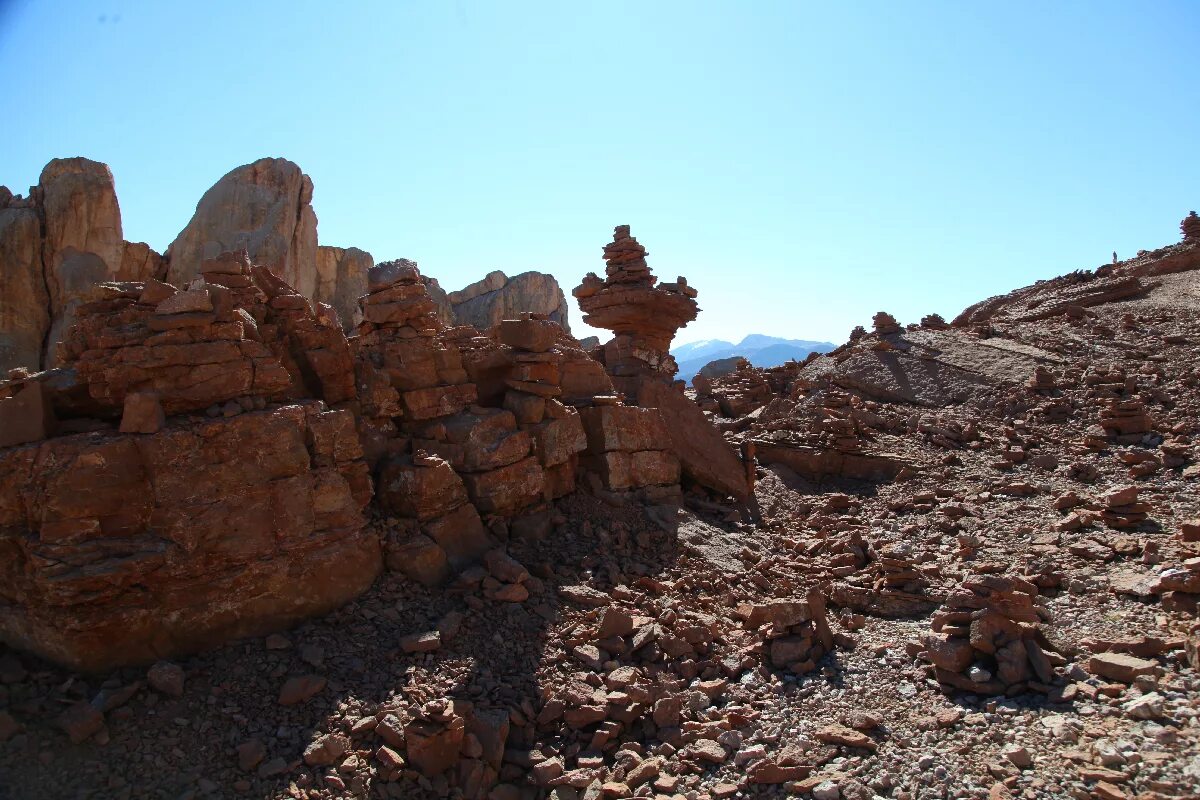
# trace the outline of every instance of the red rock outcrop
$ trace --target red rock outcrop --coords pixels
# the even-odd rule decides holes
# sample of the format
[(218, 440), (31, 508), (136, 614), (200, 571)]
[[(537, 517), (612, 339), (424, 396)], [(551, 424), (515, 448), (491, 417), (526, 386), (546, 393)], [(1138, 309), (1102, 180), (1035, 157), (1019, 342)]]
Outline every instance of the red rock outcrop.
[(371, 498), (371, 484), (351, 409), (330, 410), (329, 405), (354, 400), (353, 367), (345, 338), (335, 324), (266, 270), (250, 266), (243, 254), (226, 254), (204, 264), (202, 277), (183, 290), (155, 281), (100, 284), (96, 301), (84, 304), (60, 348), (64, 368), (0, 383), (0, 428), (26, 430), (25, 444), (0, 451), (0, 464), (1, 636), (16, 645), (81, 669), (98, 669), (196, 650), (238, 636), (261, 633), (337, 607), (368, 587), (382, 566), (378, 540), (364, 530), (363, 510)]
[(113, 177), (106, 165), (83, 158), (52, 159), (46, 166), (27, 198), (13, 197), (7, 189), (0, 188), (0, 375), (17, 366), (35, 370), (56, 364), (56, 344), (75, 318), (76, 308), (90, 298), (95, 284), (108, 280), (141, 280), (161, 275), (162, 258), (145, 244), (125, 242)]

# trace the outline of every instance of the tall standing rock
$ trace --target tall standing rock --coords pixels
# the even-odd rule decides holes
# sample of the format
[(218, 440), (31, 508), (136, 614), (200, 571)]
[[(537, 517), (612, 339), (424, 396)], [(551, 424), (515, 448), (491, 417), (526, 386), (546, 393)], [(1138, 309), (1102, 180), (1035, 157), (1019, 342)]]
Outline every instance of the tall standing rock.
[(0, 376), (17, 367), (37, 368), (40, 364), (42, 351), (50, 324), (49, 297), (43, 273), (42, 246), (39, 217), (35, 209), (24, 205), (10, 205), (11, 197), (5, 189), (0, 211)]
[(201, 262), (227, 251), (246, 250), (252, 262), (266, 267), (306, 297), (314, 297), (318, 282), (317, 259), (317, 219), (311, 205), (313, 186), (311, 179), (293, 162), (280, 158), (265, 158), (230, 171), (203, 195), (191, 220), (168, 249), (167, 282), (182, 286), (199, 274)]
[(76, 307), (90, 299), (95, 284), (107, 280), (141, 280), (159, 274), (162, 258), (146, 245), (123, 240), (121, 215), (111, 171), (105, 164), (80, 157), (50, 160), (27, 199), (13, 198), (5, 188), (0, 209), (0, 266), (0, 314), (4, 314), (0, 337), (0, 368), (25, 367), (36, 370), (56, 366), (56, 344), (74, 320)]
[(94, 284), (116, 276), (122, 262), (124, 246), (121, 217), (111, 170), (104, 164), (80, 157), (51, 160), (42, 171), (36, 193), (41, 206), (44, 225), (43, 262), (52, 318), (43, 358), (43, 367), (55, 366), (55, 344), (74, 320), (76, 307), (87, 300)]
[(316, 253), (317, 280), (313, 297), (315, 301), (329, 304), (336, 312), (343, 330), (349, 330), (358, 323), (355, 317), (358, 308), (358, 298), (367, 293), (368, 272), (374, 263), (371, 254), (355, 247), (345, 248), (326, 246), (318, 246)]

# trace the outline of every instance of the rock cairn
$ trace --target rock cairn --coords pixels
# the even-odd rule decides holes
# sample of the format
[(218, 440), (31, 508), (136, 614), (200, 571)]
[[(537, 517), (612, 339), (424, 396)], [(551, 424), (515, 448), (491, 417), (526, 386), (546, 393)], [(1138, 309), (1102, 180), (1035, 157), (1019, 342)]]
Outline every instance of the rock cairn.
[(901, 333), (902, 328), (897, 320), (890, 314), (886, 312), (880, 311), (873, 316), (873, 329), (876, 334), (882, 336)]
[(1177, 566), (1168, 568), (1162, 571), (1151, 589), (1153, 593), (1161, 596), (1162, 603), (1164, 610), (1196, 614), (1200, 601), (1200, 557), (1192, 557), (1185, 560)]
[(1181, 221), (1180, 226), (1184, 241), (1200, 241), (1200, 216), (1193, 210)]
[(968, 579), (946, 599), (945, 610), (934, 615), (931, 632), (923, 638), (920, 656), (933, 665), (934, 676), (943, 687), (985, 695), (1014, 694), (1029, 688), (1048, 693), (1058, 678), (1054, 668), (1066, 664), (1064, 657), (1055, 652), (1038, 627), (1047, 612), (1035, 602), (1038, 596), (1037, 586), (1016, 576), (989, 576)]
[(711, 378), (695, 377), (692, 382), (697, 394), (697, 403), (704, 409), (728, 418), (744, 417), (767, 403), (774, 395), (774, 390), (768, 381), (766, 371), (755, 367), (742, 359), (737, 368), (723, 376)]
[(768, 661), (774, 668), (800, 674), (812, 671), (819, 660), (834, 649), (834, 638), (827, 621), (825, 599), (820, 590), (814, 589), (807, 594), (805, 600), (777, 600), (762, 604), (738, 608), (745, 626), (762, 634)]
[(1138, 500), (1139, 488), (1131, 485), (1110, 489), (1101, 498), (1102, 509), (1100, 518), (1108, 527), (1118, 529), (1134, 529), (1147, 520), (1152, 507), (1147, 503)]
[(629, 233), (628, 224), (615, 227), (613, 241), (605, 246), (606, 278), (602, 279), (590, 272), (573, 292), (589, 325), (614, 331), (615, 335), (603, 348), (603, 360), (616, 388), (632, 400), (636, 400), (641, 382), (647, 380), (670, 382), (678, 368), (668, 349), (677, 330), (696, 318), (698, 308), (695, 299), (697, 293), (682, 276), (673, 283), (658, 284), (646, 261), (647, 250)]
[(1100, 413), (1100, 425), (1115, 442), (1121, 444), (1135, 444), (1140, 442), (1145, 435), (1154, 431), (1154, 421), (1147, 411), (1145, 403), (1140, 399), (1112, 400)]
[(830, 598), (835, 605), (888, 617), (901, 617), (930, 612), (941, 602), (941, 596), (932, 592), (930, 579), (921, 569), (918, 555), (909, 542), (887, 543), (877, 549), (873, 548), (866, 568), (833, 585)]
[(1049, 394), (1058, 390), (1057, 376), (1048, 368), (1042, 365), (1038, 365), (1026, 385), (1031, 390), (1038, 393)]

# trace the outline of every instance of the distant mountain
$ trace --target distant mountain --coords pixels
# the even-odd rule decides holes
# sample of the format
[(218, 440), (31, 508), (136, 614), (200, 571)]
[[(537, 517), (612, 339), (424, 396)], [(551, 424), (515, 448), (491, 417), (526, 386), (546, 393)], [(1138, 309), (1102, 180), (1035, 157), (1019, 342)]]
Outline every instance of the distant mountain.
[(835, 348), (834, 343), (784, 338), (751, 333), (736, 344), (723, 340), (713, 339), (683, 344), (671, 350), (679, 366), (678, 378), (689, 382), (709, 361), (739, 356), (746, 358), (754, 366), (763, 367), (778, 366), (790, 360), (802, 360), (812, 352), (827, 352)]

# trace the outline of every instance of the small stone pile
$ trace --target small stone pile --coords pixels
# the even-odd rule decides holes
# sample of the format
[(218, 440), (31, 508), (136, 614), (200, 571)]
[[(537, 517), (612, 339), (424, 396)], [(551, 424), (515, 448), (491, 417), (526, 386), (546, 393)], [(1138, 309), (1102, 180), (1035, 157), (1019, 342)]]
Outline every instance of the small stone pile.
[(843, 453), (863, 453), (865, 442), (864, 434), (865, 430), (856, 417), (854, 403), (861, 400), (855, 396), (831, 390), (823, 393), (822, 400), (817, 409), (817, 415), (812, 426), (812, 431), (818, 435), (818, 446), (831, 448)]
[(834, 637), (828, 625), (824, 595), (815, 588), (807, 594), (805, 600), (776, 600), (761, 604), (742, 606), (738, 611), (748, 629), (760, 631), (763, 635), (768, 661), (774, 668), (800, 674), (811, 672), (822, 657), (834, 649)]
[(743, 417), (767, 403), (774, 396), (774, 392), (766, 377), (764, 370), (754, 367), (743, 359), (736, 369), (726, 375), (710, 379), (698, 376), (692, 381), (697, 393), (697, 402), (706, 410), (712, 410), (727, 418)]
[(1108, 527), (1116, 529), (1134, 529), (1146, 521), (1152, 508), (1149, 504), (1138, 500), (1139, 490), (1137, 486), (1113, 487), (1100, 498), (1102, 504), (1101, 519)]
[(1165, 610), (1195, 614), (1200, 603), (1200, 556), (1184, 560), (1178, 567), (1171, 567), (1162, 571), (1151, 590), (1155, 594), (1161, 595), (1162, 605)]
[(942, 315), (934, 313), (922, 317), (920, 324), (922, 328), (938, 330), (944, 330), (950, 327)]
[(901, 332), (902, 328), (898, 321), (890, 314), (881, 310), (873, 316), (873, 328), (875, 333), (882, 336), (897, 334)]
[(1144, 402), (1138, 398), (1130, 400), (1112, 400), (1100, 413), (1100, 425), (1117, 444), (1135, 444), (1141, 441), (1144, 435), (1154, 430), (1154, 420), (1148, 413)]
[(887, 617), (901, 617), (931, 612), (942, 599), (930, 593), (931, 584), (929, 578), (921, 571), (916, 553), (908, 542), (886, 544), (879, 548), (865, 569), (855, 573), (843, 582), (835, 583), (831, 591), (830, 599), (836, 605)]
[(1180, 228), (1184, 242), (1193, 241), (1200, 241), (1200, 217), (1194, 209), (1180, 222)]
[(1038, 365), (1035, 369), (1034, 373), (1026, 384), (1029, 389), (1039, 393), (1052, 393), (1058, 389), (1057, 381), (1057, 377), (1051, 370), (1044, 366)]
[(1048, 693), (1057, 679), (1055, 667), (1064, 665), (1066, 660), (1054, 651), (1038, 627), (1046, 611), (1036, 604), (1038, 589), (1034, 584), (1017, 577), (988, 575), (969, 579), (947, 598), (944, 609), (933, 617), (932, 632), (923, 637), (919, 655), (933, 665), (934, 676), (943, 687), (985, 695), (1014, 694), (1030, 689)]

